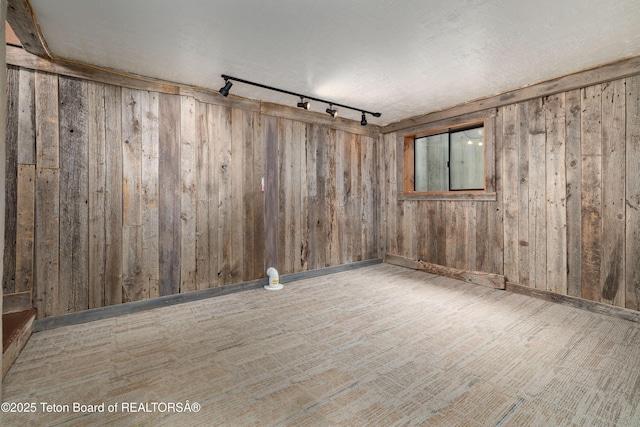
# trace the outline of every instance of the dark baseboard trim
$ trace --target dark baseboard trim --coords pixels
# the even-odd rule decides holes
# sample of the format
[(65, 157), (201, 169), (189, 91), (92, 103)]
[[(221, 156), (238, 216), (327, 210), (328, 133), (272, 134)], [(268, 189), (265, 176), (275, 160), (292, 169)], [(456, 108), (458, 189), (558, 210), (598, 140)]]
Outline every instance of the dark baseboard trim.
[(630, 321), (640, 324), (640, 312), (620, 307), (613, 306), (576, 297), (556, 294), (551, 292), (527, 287), (522, 285), (506, 282), (506, 290), (512, 292), (533, 297), (552, 302), (573, 307)]
[[(259, 279), (225, 286), (181, 294), (171, 295), (157, 298), (86, 310), (81, 312), (49, 317), (36, 320), (33, 326), (33, 332), (38, 332), (53, 329), (60, 327), (78, 324), (120, 316), (137, 312), (205, 299), (260, 288), (268, 284), (268, 278)], [(382, 259), (373, 259), (353, 263), (295, 273), (281, 275), (280, 280), (285, 286), (289, 283), (302, 280), (356, 269), (382, 263)]]

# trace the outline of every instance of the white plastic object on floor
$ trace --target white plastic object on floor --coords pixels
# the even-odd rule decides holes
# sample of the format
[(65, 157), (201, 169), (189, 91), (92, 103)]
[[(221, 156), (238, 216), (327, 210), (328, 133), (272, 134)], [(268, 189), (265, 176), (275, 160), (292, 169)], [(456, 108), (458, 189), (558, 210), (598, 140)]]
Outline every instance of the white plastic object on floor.
[(283, 286), (279, 281), (279, 276), (278, 272), (275, 268), (271, 267), (267, 269), (266, 273), (269, 277), (269, 284), (264, 286), (265, 289), (270, 290), (280, 290), (284, 287)]

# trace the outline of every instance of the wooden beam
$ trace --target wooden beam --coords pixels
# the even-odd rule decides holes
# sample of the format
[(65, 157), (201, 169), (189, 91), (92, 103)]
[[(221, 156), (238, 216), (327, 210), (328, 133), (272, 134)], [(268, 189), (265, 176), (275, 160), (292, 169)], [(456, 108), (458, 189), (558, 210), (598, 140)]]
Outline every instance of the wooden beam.
[(44, 40), (40, 36), (40, 32), (37, 23), (27, 0), (7, 0), (7, 12), (6, 19), (17, 37), (26, 51), (34, 55), (44, 58), (49, 57)]
[(416, 260), (401, 256), (387, 253), (383, 261), (390, 264), (406, 267), (458, 280), (496, 289), (505, 289), (505, 280), (504, 276), (496, 274), (464, 270), (430, 263), (424, 261)]
[(460, 105), (393, 123), (382, 128), (381, 132), (385, 134), (446, 119), (481, 110), (499, 107), (541, 97), (547, 96), (635, 75), (640, 73), (640, 55), (593, 67), (589, 69), (548, 80), (488, 97), (468, 102)]
[(481, 192), (455, 191), (457, 192), (441, 193), (425, 193), (403, 194), (398, 194), (397, 200), (419, 200), (442, 201), (497, 201), (497, 192)]
[(104, 69), (87, 65), (59, 60), (53, 60), (47, 59), (37, 56), (17, 47), (11, 46), (6, 46), (6, 58), (7, 64), (35, 70), (50, 73), (90, 80), (97, 82), (103, 83), (135, 89), (153, 91), (171, 94), (180, 94), (185, 91), (189, 90), (193, 93), (193, 90), (185, 86), (149, 78), (136, 76), (112, 70)]
[(635, 311), (598, 302), (591, 301), (580, 298), (564, 295), (562, 295), (547, 291), (528, 287), (508, 282), (506, 285), (506, 290), (512, 292), (537, 298), (585, 310), (635, 322), (640, 324), (640, 312)]

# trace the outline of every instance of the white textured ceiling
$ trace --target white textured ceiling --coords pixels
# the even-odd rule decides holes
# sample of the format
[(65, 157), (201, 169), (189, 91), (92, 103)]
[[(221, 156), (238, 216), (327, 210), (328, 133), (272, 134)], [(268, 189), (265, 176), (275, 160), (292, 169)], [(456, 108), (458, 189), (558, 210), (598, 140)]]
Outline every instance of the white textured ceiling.
[[(383, 125), (640, 53), (640, 0), (392, 0), (386, 1), (340, 0), (29, 0), (48, 46), (55, 56), (138, 74), (218, 90), (223, 84), (220, 73), (381, 113), (380, 119), (368, 118), (370, 123)], [(297, 98), (237, 83), (230, 90), (235, 95), (295, 106)], [(342, 110), (340, 116), (359, 120), (359, 113)], [(311, 110), (324, 111), (326, 105), (314, 104)]]

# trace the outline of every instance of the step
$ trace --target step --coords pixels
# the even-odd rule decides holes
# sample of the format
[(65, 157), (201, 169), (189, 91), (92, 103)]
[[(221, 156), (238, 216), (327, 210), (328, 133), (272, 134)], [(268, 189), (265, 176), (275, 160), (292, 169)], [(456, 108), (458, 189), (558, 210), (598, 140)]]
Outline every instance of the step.
[(2, 377), (4, 378), (9, 369), (15, 361), (31, 335), (36, 314), (36, 309), (33, 308), (29, 310), (2, 315), (2, 328), (3, 332), (2, 347), (3, 351), (2, 364)]

